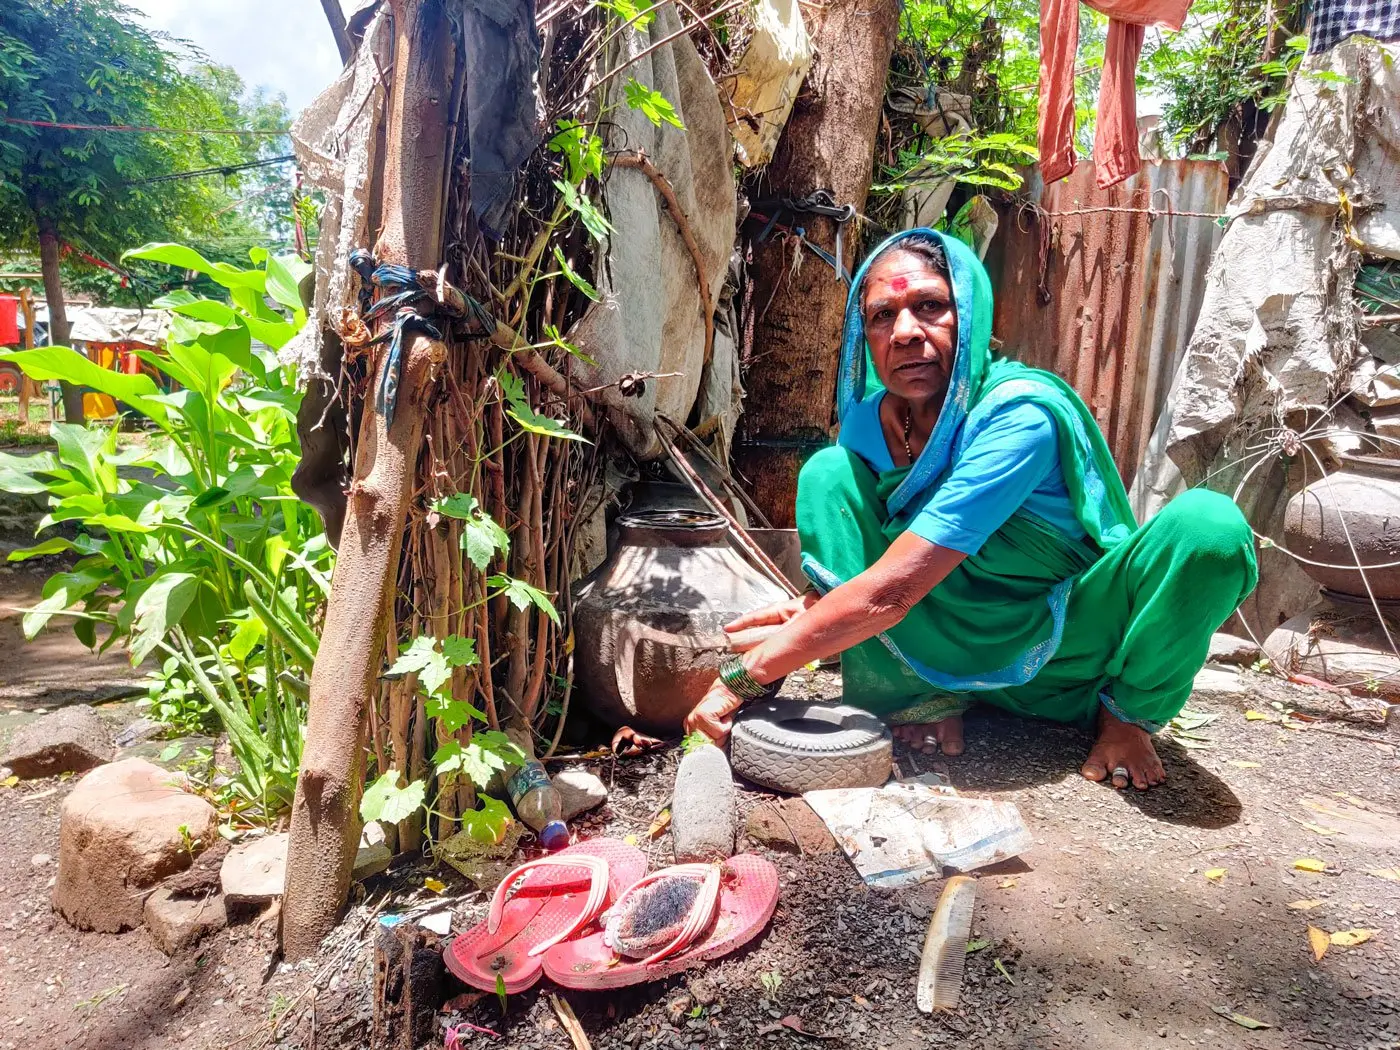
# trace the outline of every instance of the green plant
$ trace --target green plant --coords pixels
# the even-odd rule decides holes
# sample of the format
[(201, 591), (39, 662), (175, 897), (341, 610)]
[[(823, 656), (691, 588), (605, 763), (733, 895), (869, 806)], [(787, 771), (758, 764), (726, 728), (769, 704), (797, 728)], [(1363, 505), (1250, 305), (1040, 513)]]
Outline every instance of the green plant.
[(912, 184), (953, 179), (964, 184), (1014, 190), (1019, 189), (1023, 181), (1015, 167), (1037, 160), (1037, 150), (1009, 132), (984, 135), (956, 134), (945, 138), (928, 140), (922, 150), (906, 149), (900, 151), (895, 164), (885, 169), (886, 181), (872, 186), (872, 193), (901, 193)]
[(760, 980), (768, 998), (774, 1000), (778, 999), (778, 993), (783, 981), (782, 973), (776, 969), (760, 974)]
[(301, 749), (302, 710), (297, 682), (310, 672), (318, 639), (312, 626), (329, 591), (330, 550), (318, 518), (291, 491), (290, 480), (300, 453), (294, 422), (301, 394), (275, 355), (306, 322), (297, 287), (305, 264), (253, 250), (251, 270), (211, 262), (187, 247), (157, 243), (127, 254), (196, 271), (226, 289), (230, 302), (202, 299), (181, 291), (155, 303), (174, 312), (164, 349), (140, 355), (155, 377), (106, 371), (66, 347), (49, 347), (3, 355), (35, 379), (58, 379), (104, 392), (158, 428), (164, 439), (121, 449), (117, 429), (54, 424), (55, 451), (26, 457), (0, 455), (0, 490), (47, 495), (50, 509), (40, 525), (41, 536), (62, 524), (74, 533), (50, 536), (9, 556), (11, 562), (60, 552), (77, 556), (72, 566), (47, 580), (40, 600), (22, 619), (26, 637), (33, 638), (57, 614), (74, 617), (74, 632), (91, 648), (126, 647), (134, 666), (160, 651), (168, 657), (152, 680), (153, 711), (185, 730), (204, 724), (212, 711), (227, 730), (240, 767), (227, 801), (268, 820), (289, 802)]

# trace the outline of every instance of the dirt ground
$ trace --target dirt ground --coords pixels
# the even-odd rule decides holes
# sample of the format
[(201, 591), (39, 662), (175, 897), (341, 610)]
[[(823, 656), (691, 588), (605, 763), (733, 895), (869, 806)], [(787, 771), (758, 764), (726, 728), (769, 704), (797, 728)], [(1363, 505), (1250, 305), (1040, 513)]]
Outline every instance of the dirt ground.
[[(1286, 728), (1276, 704), (1324, 717), (1340, 710), (1333, 696), (1231, 672), (1212, 678), (1191, 707), (1220, 716), (1188, 743), (1160, 742), (1170, 781), (1147, 795), (1087, 783), (1076, 772), (1090, 742), (1086, 731), (973, 712), (965, 756), (948, 760), (898, 754), (902, 776), (940, 770), (964, 793), (1014, 801), (1034, 835), (1034, 847), (1018, 861), (980, 877), (972, 938), (987, 945), (971, 954), (959, 1012), (931, 1019), (916, 1012), (913, 991), (918, 958), (935, 886), (884, 896), (867, 890), (842, 855), (769, 854), (783, 874), (780, 904), (768, 931), (748, 949), (686, 977), (605, 995), (566, 993), (595, 1049), (847, 1045), (892, 1050), (930, 1046), (1083, 1050), (1190, 1047), (1400, 1049), (1400, 883), (1367, 872), (1400, 867), (1400, 728), (1376, 729), (1327, 720)], [(0, 791), (0, 1050), (366, 1046), (375, 914), (420, 909), (438, 897), (422, 885), (427, 874), (444, 881), (458, 932), (484, 913), (483, 897), (451, 870), (408, 857), (368, 885), (319, 958), (293, 968), (273, 961), (275, 919), (251, 915), (184, 956), (166, 960), (142, 929), (116, 936), (76, 933), (50, 910), (60, 804), (71, 784), (51, 779)], [(95, 669), (69, 633), (56, 633), (38, 650), (20, 649), (12, 617), (0, 618), (1, 708), (13, 715), (71, 700), (101, 698), (104, 675), (132, 674), (120, 661)], [(574, 825), (582, 834), (646, 835), (653, 815), (666, 800), (677, 759), (675, 750), (638, 759), (590, 764), (613, 788), (607, 807)], [(462, 1047), (566, 1048), (571, 1045), (543, 987), (509, 998), (505, 1015), (492, 995), (451, 1016), (500, 1035), (463, 1031)], [(1327, 931), (1371, 930), (1369, 941), (1313, 960), (1307, 926)], [(791, 684), (789, 690), (830, 695), (840, 682), (825, 674)], [(670, 861), (665, 834), (650, 844), (656, 866)], [(1301, 857), (1325, 862), (1322, 874), (1294, 869)], [(2, 575), (5, 605), (22, 589)], [(746, 810), (771, 798), (745, 789)], [(1262, 1024), (1247, 1029), (1221, 1012)], [(791, 1017), (806, 1035), (777, 1023)]]

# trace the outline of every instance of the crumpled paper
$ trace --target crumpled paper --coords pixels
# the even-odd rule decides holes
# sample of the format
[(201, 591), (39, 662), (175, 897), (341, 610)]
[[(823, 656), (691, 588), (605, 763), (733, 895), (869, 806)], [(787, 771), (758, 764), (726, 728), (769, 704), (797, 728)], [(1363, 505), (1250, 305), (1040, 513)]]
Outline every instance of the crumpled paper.
[(1011, 859), (1029, 848), (1032, 840), (1016, 806), (1009, 802), (963, 797), (932, 774), (920, 778), (892, 782), (883, 787), (810, 791), (803, 796), (821, 818), (867, 885), (889, 889), (907, 887), (942, 878), (946, 867), (965, 872)]

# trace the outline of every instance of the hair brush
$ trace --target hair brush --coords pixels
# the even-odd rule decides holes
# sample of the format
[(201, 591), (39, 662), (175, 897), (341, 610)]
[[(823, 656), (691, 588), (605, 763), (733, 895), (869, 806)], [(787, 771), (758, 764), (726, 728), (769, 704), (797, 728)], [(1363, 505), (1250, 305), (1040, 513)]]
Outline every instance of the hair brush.
[(953, 876), (947, 880), (930, 923), (923, 947), (917, 985), (916, 999), (919, 1010), (928, 1013), (938, 1010), (953, 1010), (958, 1003), (966, 964), (967, 946), (972, 922), (977, 880), (967, 876)]

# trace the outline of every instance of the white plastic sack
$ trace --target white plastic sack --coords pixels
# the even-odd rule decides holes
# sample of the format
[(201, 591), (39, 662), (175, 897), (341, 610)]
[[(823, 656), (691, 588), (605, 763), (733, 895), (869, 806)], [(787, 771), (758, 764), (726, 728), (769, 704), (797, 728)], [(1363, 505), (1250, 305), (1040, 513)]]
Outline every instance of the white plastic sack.
[(736, 66), (730, 93), (729, 119), (731, 130), (738, 145), (741, 162), (749, 168), (769, 163), (801, 86), (813, 61), (813, 52), (797, 0), (758, 0), (753, 13), (753, 30), (743, 54)]

